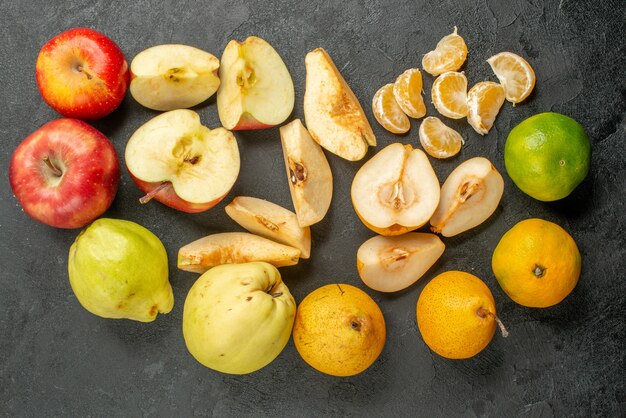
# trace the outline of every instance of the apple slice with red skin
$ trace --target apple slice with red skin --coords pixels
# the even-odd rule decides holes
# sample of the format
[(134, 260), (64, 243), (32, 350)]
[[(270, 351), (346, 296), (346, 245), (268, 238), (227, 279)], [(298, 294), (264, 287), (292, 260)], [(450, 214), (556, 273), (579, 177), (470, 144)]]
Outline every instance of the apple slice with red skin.
[(130, 92), (134, 99), (145, 107), (156, 110), (166, 111), (191, 107), (203, 102), (213, 95), (221, 84), (218, 76), (219, 60), (211, 54), (200, 49), (185, 45), (175, 44), (153, 46), (141, 52), (131, 61), (131, 73)]
[(143, 204), (153, 198), (170, 207), (187, 212), (202, 212), (214, 206), (225, 197), (234, 184), (239, 174), (240, 160), (237, 142), (232, 133), (222, 128), (210, 129), (202, 125), (198, 114), (192, 110), (178, 109), (158, 115), (143, 125), (132, 135), (127, 144), (125, 154), (126, 165), (132, 178), (140, 188), (147, 194), (140, 200)]
[(232, 39), (226, 47), (222, 55), (219, 73), (221, 83), (217, 93), (217, 103), (219, 116), (222, 124), (226, 129), (239, 130), (264, 129), (280, 124), (287, 119), (293, 110), (295, 98), (293, 82), (286, 66), (282, 59), (273, 47), (268, 42), (258, 37), (250, 36), (243, 43)]
[(60, 228), (80, 228), (97, 218), (107, 210), (115, 197), (120, 176), (118, 157), (112, 144), (102, 133), (88, 124), (79, 120), (63, 118), (49, 122), (31, 134), (17, 147), (12, 156), (9, 169), (9, 178), (11, 187), (15, 196), (26, 213), (33, 218), (45, 224)]
[(47, 42), (40, 51), (36, 65), (36, 78), (39, 90), (46, 103), (63, 116), (87, 120), (99, 119), (113, 112), (120, 104), (124, 98), (130, 81), (128, 65), (121, 50), (114, 41), (102, 33), (86, 28), (74, 28), (58, 35)]

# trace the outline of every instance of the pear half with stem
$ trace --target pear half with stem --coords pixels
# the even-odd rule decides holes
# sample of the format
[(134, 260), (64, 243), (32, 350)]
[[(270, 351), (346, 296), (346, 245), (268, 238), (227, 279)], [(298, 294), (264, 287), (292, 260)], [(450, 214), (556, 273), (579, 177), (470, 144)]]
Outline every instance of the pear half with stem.
[(243, 196), (239, 196), (226, 206), (225, 210), (229, 217), (250, 232), (283, 244), (297, 248), (301, 251), (300, 258), (306, 259), (310, 257), (311, 243), (311, 235), (309, 227), (301, 227), (298, 223), (296, 214), (274, 203), (259, 198)]
[(333, 191), (333, 178), (330, 166), (319, 144), (314, 141), (299, 119), (297, 119), (279, 128), (289, 187), (293, 204), (296, 212), (299, 225), (305, 227), (316, 223), (322, 220), (330, 207)]
[(394, 143), (382, 149), (361, 167), (354, 178), (351, 189), (352, 203), (357, 214), (366, 226), (379, 234), (387, 236), (402, 234), (420, 227), (428, 222), (438, 205), (440, 196), (439, 182), (426, 154), (422, 151), (400, 143)]
[(363, 243), (357, 251), (357, 270), (363, 282), (372, 289), (383, 292), (395, 292), (407, 288), (421, 278), (440, 257), (444, 253), (445, 245), (437, 235), (426, 233), (411, 232), (398, 236), (376, 236)]
[(500, 202), (504, 188), (503, 178), (497, 170), (488, 159), (481, 157), (476, 157), (462, 163), (452, 171), (441, 188), (441, 198), (438, 206), (430, 221), (432, 231), (447, 237), (456, 235), (479, 225), (491, 216)]

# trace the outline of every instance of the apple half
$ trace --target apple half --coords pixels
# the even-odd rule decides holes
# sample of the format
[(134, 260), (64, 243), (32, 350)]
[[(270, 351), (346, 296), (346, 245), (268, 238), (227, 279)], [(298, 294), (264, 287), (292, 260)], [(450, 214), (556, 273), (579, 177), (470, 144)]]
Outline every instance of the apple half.
[(178, 268), (185, 271), (203, 273), (213, 267), (224, 264), (236, 264), (257, 261), (264, 261), (277, 267), (294, 265), (298, 263), (300, 255), (300, 250), (253, 234), (242, 232), (229, 232), (213, 234), (197, 240), (180, 248), (177, 261)]
[(239, 196), (226, 206), (225, 210), (229, 217), (250, 232), (283, 244), (297, 248), (301, 251), (300, 258), (304, 259), (308, 259), (310, 255), (311, 245), (311, 233), (309, 227), (301, 227), (298, 223), (297, 217), (295, 213), (276, 204), (263, 199), (253, 197)]
[(217, 103), (219, 116), (222, 124), (226, 129), (239, 130), (264, 129), (280, 124), (287, 119), (293, 110), (295, 98), (293, 81), (285, 64), (274, 48), (267, 41), (255, 36), (250, 36), (243, 42), (232, 40), (228, 43), (222, 55), (219, 76), (221, 83), (217, 93)]
[(280, 134), (289, 187), (293, 204), (296, 212), (299, 225), (303, 227), (312, 225), (322, 220), (329, 209), (333, 193), (333, 178), (330, 166), (319, 144), (313, 140), (298, 118), (280, 128)]
[(399, 235), (418, 228), (428, 222), (438, 205), (440, 196), (440, 189), (437, 177), (425, 153), (418, 149), (413, 149), (411, 145), (404, 145), (400, 143), (394, 143), (382, 149), (361, 167), (354, 178), (351, 189), (351, 198), (355, 211), (364, 224), (373, 231), (386, 236)]
[(335, 65), (328, 53), (323, 48), (317, 48), (307, 54), (305, 59), (306, 75), (306, 85), (304, 99), (304, 111), (306, 124), (313, 139), (329, 151), (349, 161), (356, 161), (362, 159), (365, 155), (369, 146), (376, 146), (376, 139), (368, 120), (357, 98)]
[(200, 49), (185, 45), (175, 44), (153, 46), (141, 52), (132, 60), (130, 69), (131, 73), (130, 92), (134, 99), (142, 105), (148, 108), (161, 111), (166, 111), (191, 107), (203, 102), (213, 95), (221, 84), (218, 76), (219, 60), (211, 54)]
[(231, 132), (222, 128), (210, 129), (202, 125), (198, 114), (190, 110), (180, 109), (161, 114), (148, 121), (135, 132), (128, 141), (125, 152), (126, 165), (132, 178), (140, 188), (147, 194), (140, 200), (143, 204), (153, 198), (170, 207), (187, 212), (202, 212), (214, 206), (225, 197), (234, 184), (238, 176), (240, 167), (240, 159), (237, 141)]
[(383, 292), (395, 292), (407, 288), (421, 278), (443, 254), (445, 246), (437, 234), (411, 232), (398, 236), (376, 236), (363, 243), (357, 251), (357, 270), (363, 282), (372, 289)]

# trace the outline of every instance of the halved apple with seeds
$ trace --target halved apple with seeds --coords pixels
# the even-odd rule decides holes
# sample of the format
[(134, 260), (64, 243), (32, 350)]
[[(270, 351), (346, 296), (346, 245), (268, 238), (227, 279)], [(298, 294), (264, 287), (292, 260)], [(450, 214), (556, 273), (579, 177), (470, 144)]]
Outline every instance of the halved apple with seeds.
[(170, 207), (187, 212), (201, 212), (213, 207), (229, 192), (238, 177), (240, 165), (240, 159), (237, 141), (231, 132), (222, 128), (210, 129), (202, 125), (198, 114), (190, 110), (180, 109), (160, 114), (138, 128), (128, 141), (125, 152), (125, 161), (130, 174), (135, 183), (147, 194), (139, 200), (144, 204), (153, 198)]
[(211, 54), (200, 49), (185, 45), (175, 44), (168, 44), (151, 47), (139, 53), (133, 60), (130, 67), (131, 73), (130, 92), (134, 99), (142, 105), (148, 108), (161, 111), (166, 111), (191, 107), (203, 102), (213, 95), (221, 84), (218, 76), (219, 60)]
[(295, 96), (293, 82), (285, 63), (273, 47), (267, 41), (255, 36), (250, 36), (243, 43), (232, 39), (226, 47), (222, 55), (219, 73), (221, 84), (217, 93), (217, 102), (219, 117), (223, 126), (227, 129), (238, 130), (263, 129), (278, 125), (288, 118), (294, 107)]
[(425, 153), (408, 145), (394, 143), (382, 149), (361, 167), (354, 178), (351, 189), (351, 198), (356, 213), (366, 226), (375, 232), (385, 236), (398, 235), (418, 228), (427, 223), (439, 203), (440, 191), (438, 179)]
[(497, 170), (488, 159), (481, 157), (475, 157), (462, 163), (452, 171), (442, 186), (440, 202), (430, 221), (432, 231), (447, 237), (456, 235), (479, 225), (491, 216), (500, 202), (504, 188), (503, 178)]
[(242, 232), (229, 232), (210, 235), (183, 246), (178, 253), (177, 265), (179, 269), (190, 272), (203, 273), (216, 265), (244, 263), (255, 261), (265, 261), (277, 267), (289, 266), (297, 264), (300, 256), (300, 250), (253, 234)]
[(310, 255), (311, 245), (311, 235), (309, 227), (301, 227), (298, 223), (296, 214), (274, 203), (258, 198), (243, 196), (235, 197), (225, 208), (226, 213), (236, 222), (250, 232), (283, 244), (297, 248), (301, 251), (300, 258), (304, 259), (308, 259)]
[(314, 141), (299, 119), (297, 119), (280, 128), (280, 135), (291, 197), (296, 212), (299, 225), (303, 227), (317, 223), (324, 218), (330, 206), (333, 192), (333, 179), (330, 166), (319, 144)]
[(438, 236), (428, 233), (410, 232), (402, 235), (389, 237), (376, 236), (363, 243), (357, 251), (357, 270), (363, 282), (372, 289), (383, 292), (393, 292), (401, 290), (411, 285), (423, 276), (426, 272), (440, 257), (444, 253), (445, 246)]
[(365, 155), (369, 146), (376, 146), (376, 139), (368, 120), (358, 100), (326, 51), (320, 47), (307, 54), (305, 59), (306, 75), (306, 83), (304, 99), (304, 111), (306, 124), (313, 139), (329, 151), (347, 160), (354, 161), (362, 159)]

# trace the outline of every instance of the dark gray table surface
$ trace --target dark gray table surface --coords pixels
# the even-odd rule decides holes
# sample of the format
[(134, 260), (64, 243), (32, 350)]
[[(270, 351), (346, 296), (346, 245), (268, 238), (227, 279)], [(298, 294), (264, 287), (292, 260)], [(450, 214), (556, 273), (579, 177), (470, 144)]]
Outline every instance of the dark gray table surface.
[[(482, 0), (477, 2), (348, 0), (339, 2), (232, 1), (57, 1), (0, 1), (1, 60), (0, 169), (0, 414), (7, 416), (424, 416), (622, 416), (626, 414), (625, 316), (626, 264), (625, 216), (626, 6), (623, 1), (516, 1)], [(485, 138), (475, 134), (464, 120), (447, 122), (464, 135), (467, 143), (457, 158), (432, 163), (441, 182), (457, 164), (473, 156), (487, 156), (505, 177), (505, 194), (496, 213), (482, 226), (445, 241), (447, 251), (423, 279), (405, 291), (388, 295), (367, 289), (356, 274), (355, 253), (361, 242), (374, 235), (354, 215), (349, 195), (352, 177), (365, 160), (354, 164), (327, 153), (334, 175), (334, 197), (328, 216), (313, 228), (313, 256), (297, 265), (281, 271), (297, 302), (322, 284), (346, 282), (365, 289), (380, 305), (387, 323), (387, 343), (381, 356), (371, 368), (356, 377), (336, 378), (318, 373), (301, 360), (291, 341), (277, 360), (259, 372), (243, 376), (223, 375), (203, 367), (188, 354), (180, 331), (184, 298), (197, 275), (175, 269), (177, 248), (209, 233), (241, 230), (222, 210), (235, 195), (253, 195), (292, 208), (283, 164), (278, 129), (236, 133), (242, 157), (241, 174), (229, 196), (211, 211), (193, 215), (175, 211), (155, 202), (142, 206), (136, 201), (142, 194), (129, 177), (123, 162), (119, 192), (106, 216), (139, 222), (161, 238), (168, 251), (175, 304), (173, 311), (148, 324), (99, 318), (81, 308), (70, 288), (66, 272), (68, 250), (79, 230), (55, 230), (26, 217), (11, 193), (7, 178), (9, 157), (24, 137), (58, 115), (40, 99), (33, 71), (40, 46), (57, 33), (76, 26), (92, 27), (107, 34), (119, 44), (129, 62), (140, 50), (162, 43), (184, 43), (205, 49), (219, 57), (228, 41), (257, 34), (273, 44), (289, 67), (296, 89), (296, 104), (292, 118), (303, 118), (304, 55), (319, 46), (328, 51), (364, 106), (381, 146), (397, 141), (418, 145), (418, 120), (406, 136), (395, 136), (383, 130), (370, 113), (371, 98), (377, 89), (408, 68), (421, 66), (421, 57), (456, 25), (468, 44), (469, 56), (464, 69), (470, 83), (495, 78), (485, 60), (499, 51), (513, 51), (527, 58), (536, 70), (537, 86), (529, 99), (515, 108), (505, 103), (492, 130)], [(491, 253), (503, 233), (518, 221), (536, 216), (561, 224), (578, 241), (584, 262), (579, 284), (564, 302), (550, 309), (526, 309), (511, 302), (498, 285), (490, 269)], [(589, 176), (567, 199), (553, 203), (536, 202), (516, 188), (504, 170), (503, 145), (510, 129), (528, 116), (550, 110), (572, 116), (584, 126), (592, 141), (592, 167)], [(430, 352), (418, 333), (414, 308), (421, 289), (436, 274), (452, 269), (469, 271), (484, 279), (494, 294), (499, 314), (511, 333), (507, 340), (498, 335), (480, 355), (468, 361), (448, 361)], [(156, 113), (143, 108), (129, 96), (115, 113), (93, 124), (112, 140), (121, 157), (132, 132)], [(214, 97), (196, 108), (205, 124), (214, 127), (220, 125)], [(429, 93), (433, 77), (424, 75), (425, 90)], [(429, 102), (428, 114), (437, 114)]]

